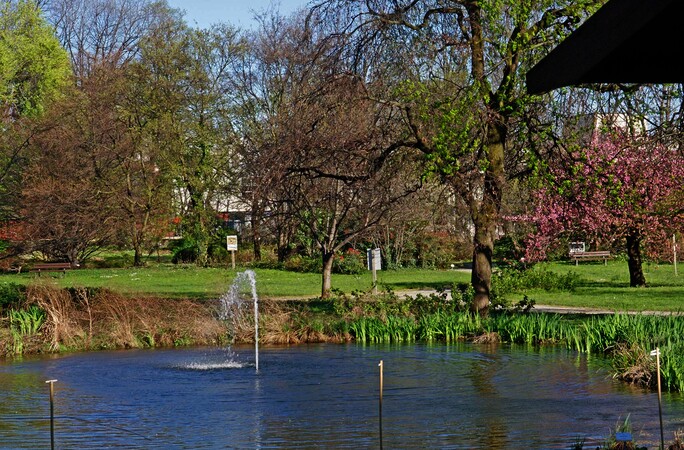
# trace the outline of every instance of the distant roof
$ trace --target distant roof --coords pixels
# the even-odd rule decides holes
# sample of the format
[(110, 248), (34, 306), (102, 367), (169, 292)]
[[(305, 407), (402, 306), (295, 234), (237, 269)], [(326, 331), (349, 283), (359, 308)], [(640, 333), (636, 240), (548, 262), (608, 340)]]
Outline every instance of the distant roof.
[(590, 17), (528, 72), (526, 76), (528, 93), (535, 94), (550, 91), (560, 87), (596, 83), (618, 83), (659, 84), (684, 82), (684, 70), (681, 59), (684, 54), (684, 0), (608, 0), (597, 12)]

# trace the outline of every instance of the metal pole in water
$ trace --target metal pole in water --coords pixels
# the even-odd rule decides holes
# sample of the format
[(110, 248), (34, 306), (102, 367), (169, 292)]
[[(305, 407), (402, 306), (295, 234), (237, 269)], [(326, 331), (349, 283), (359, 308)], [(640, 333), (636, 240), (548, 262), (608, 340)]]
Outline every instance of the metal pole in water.
[(46, 383), (49, 384), (50, 404), (50, 425), (51, 445), (51, 449), (54, 450), (55, 446), (54, 431), (54, 382), (59, 381), (55, 379), (47, 380)]
[(661, 449), (665, 450), (664, 441), (663, 421), (662, 416), (662, 408), (661, 387), (660, 364), (660, 352), (658, 347), (653, 351), (650, 352), (651, 356), (656, 356), (657, 368), (657, 377), (658, 397), (659, 415), (660, 425)]
[(259, 368), (259, 355), (258, 351), (259, 339), (259, 327), (258, 322), (259, 324), (258, 309), (258, 297), (254, 294), (254, 306), (255, 328), (255, 363), (257, 373)]
[(383, 446), (382, 420), (382, 412), (383, 390), (383, 363), (382, 359), (379, 363), (379, 429), (380, 449), (382, 450)]

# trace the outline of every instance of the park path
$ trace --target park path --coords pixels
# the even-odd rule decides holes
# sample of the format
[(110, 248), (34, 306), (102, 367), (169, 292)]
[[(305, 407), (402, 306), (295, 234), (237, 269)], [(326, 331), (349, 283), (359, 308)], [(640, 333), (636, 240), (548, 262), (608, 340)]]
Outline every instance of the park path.
[[(594, 308), (580, 307), (558, 306), (551, 305), (535, 304), (531, 311), (534, 312), (541, 312), (565, 314), (589, 314), (593, 315), (610, 314), (615, 314), (616, 310)], [(414, 297), (420, 294), (427, 296), (438, 293), (436, 290), (418, 289), (414, 290), (403, 290), (394, 292), (400, 297), (409, 296)], [(662, 315), (664, 316), (673, 315), (682, 315), (684, 312), (658, 311), (627, 311), (628, 314)], [(450, 294), (447, 290), (447, 298), (450, 298)]]

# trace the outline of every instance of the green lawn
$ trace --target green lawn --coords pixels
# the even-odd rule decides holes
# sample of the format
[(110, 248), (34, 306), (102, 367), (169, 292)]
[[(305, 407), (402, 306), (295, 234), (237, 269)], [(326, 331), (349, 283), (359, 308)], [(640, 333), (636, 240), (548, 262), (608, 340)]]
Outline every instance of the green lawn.
[[(68, 271), (64, 276), (58, 273), (44, 273), (40, 278), (32, 273), (10, 274), (0, 275), (0, 282), (5, 283), (11, 282), (25, 284), (37, 282), (52, 282), (64, 287), (105, 287), (119, 292), (148, 294), (170, 297), (217, 298), (227, 291), (238, 272), (245, 269), (234, 270), (222, 268), (199, 268), (195, 266), (175, 266), (171, 264), (132, 269), (81, 269)], [(320, 295), (321, 287), (321, 275), (313, 273), (300, 273), (266, 269), (255, 269), (258, 295), (263, 298), (284, 297), (315, 297)], [(466, 272), (408, 269), (399, 271), (378, 271), (378, 283), (381, 290), (385, 285), (394, 290), (417, 289), (435, 289), (449, 285), (454, 282), (468, 282), (471, 276)], [(366, 272), (361, 275), (342, 275), (334, 274), (332, 279), (333, 287), (347, 293), (354, 291), (370, 291), (372, 284), (371, 272)]]
[[(605, 265), (600, 262), (584, 262), (577, 266), (567, 262), (548, 263), (542, 266), (559, 273), (574, 271), (581, 279), (577, 289), (573, 292), (534, 290), (512, 294), (508, 298), (514, 302), (526, 295), (540, 305), (601, 308), (620, 311), (629, 310), (654, 310), (677, 311), (684, 310), (684, 272), (675, 277), (673, 266), (644, 264), (644, 268), (649, 288), (630, 288), (626, 261), (614, 260)], [(198, 268), (194, 266), (177, 266), (170, 264), (159, 264), (143, 268), (111, 269), (81, 269), (69, 271), (65, 276), (54, 273), (37, 277), (33, 273), (10, 274), (0, 275), (0, 283), (13, 283), (53, 282), (65, 287), (83, 286), (92, 287), (104, 287), (117, 291), (133, 294), (137, 293), (169, 297), (183, 297), (207, 299), (217, 298), (227, 291), (238, 271), (222, 268)], [(290, 297), (312, 298), (320, 295), (321, 278), (319, 274), (290, 272), (256, 268), (257, 292), (261, 298)], [(465, 271), (406, 269), (395, 271), (378, 271), (378, 282), (380, 290), (387, 287), (395, 291), (411, 289), (438, 289), (456, 283), (468, 283), (471, 275)], [(333, 275), (333, 287), (347, 293), (370, 290), (372, 281), (370, 271), (359, 275)]]
[[(629, 288), (629, 274), (626, 260), (614, 260), (605, 265), (601, 262), (586, 262), (576, 265), (566, 262), (549, 263), (544, 266), (554, 272), (561, 273), (574, 272), (579, 275), (581, 282), (575, 292), (549, 292), (539, 289), (532, 290), (524, 293), (538, 304), (558, 306), (585, 307), (623, 311), (642, 311), (646, 310), (663, 311), (684, 311), (684, 266), (677, 267), (679, 274), (675, 276), (673, 264), (659, 265), (646, 263), (643, 267), (648, 287), (644, 288)], [(523, 297), (523, 292), (511, 296), (512, 300), (517, 301)]]

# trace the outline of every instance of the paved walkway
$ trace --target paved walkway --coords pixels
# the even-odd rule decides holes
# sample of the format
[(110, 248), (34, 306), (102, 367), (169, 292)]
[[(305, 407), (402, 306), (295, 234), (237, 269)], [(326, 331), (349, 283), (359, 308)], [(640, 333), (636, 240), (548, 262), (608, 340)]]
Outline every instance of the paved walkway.
[[(565, 314), (590, 314), (594, 315), (607, 314), (614, 314), (617, 312), (613, 310), (604, 309), (580, 307), (554, 306), (550, 305), (535, 304), (532, 309), (533, 312), (543, 312)], [(428, 296), (438, 292), (434, 290), (404, 290), (395, 292), (399, 297), (410, 296), (414, 297), (419, 294)], [(683, 315), (684, 312), (656, 311), (628, 311), (628, 314), (662, 315)], [(450, 294), (447, 290), (448, 298)]]

